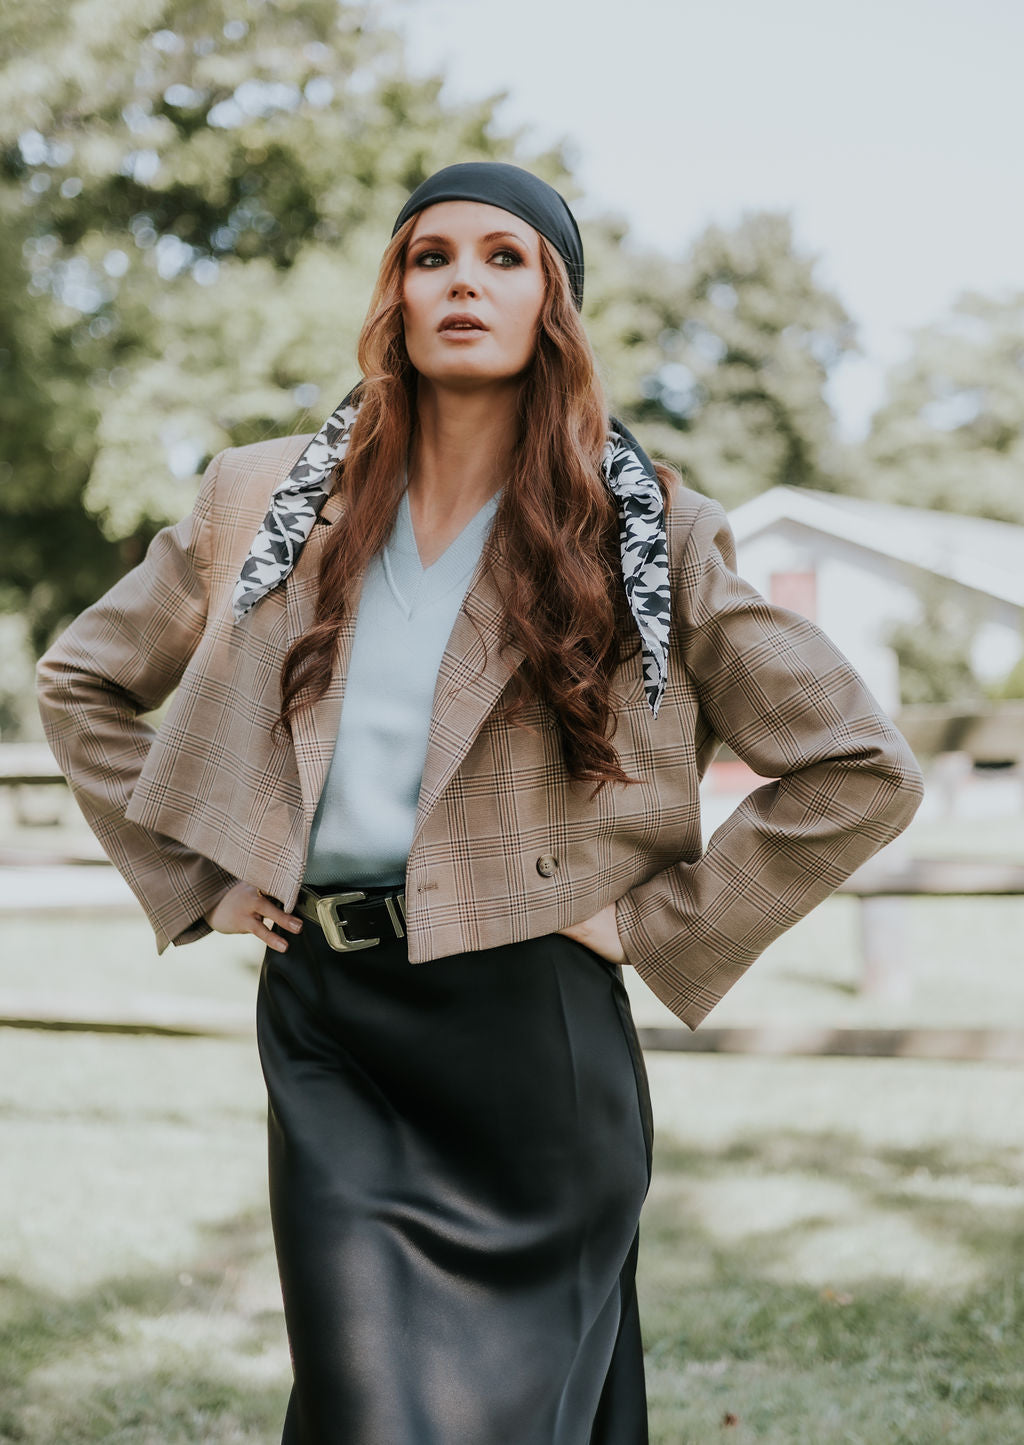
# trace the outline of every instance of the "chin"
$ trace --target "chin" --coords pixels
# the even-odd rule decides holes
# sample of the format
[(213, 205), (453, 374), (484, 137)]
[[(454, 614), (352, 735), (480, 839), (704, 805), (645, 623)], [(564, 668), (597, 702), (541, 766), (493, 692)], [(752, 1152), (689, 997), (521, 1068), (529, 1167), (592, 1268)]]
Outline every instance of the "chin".
[(464, 364), (443, 366), (431, 368), (417, 368), (421, 376), (436, 385), (457, 388), (471, 388), (509, 383), (522, 374), (522, 370), (513, 370), (497, 369), (483, 365), (474, 366)]
[(532, 354), (525, 357), (496, 353), (497, 348), (488, 346), (489, 356), (480, 347), (457, 352), (454, 348), (439, 351), (428, 345), (418, 356), (419, 347), (409, 351), (410, 360), (415, 370), (426, 380), (438, 385), (467, 386), (508, 383), (523, 375), (530, 363)]

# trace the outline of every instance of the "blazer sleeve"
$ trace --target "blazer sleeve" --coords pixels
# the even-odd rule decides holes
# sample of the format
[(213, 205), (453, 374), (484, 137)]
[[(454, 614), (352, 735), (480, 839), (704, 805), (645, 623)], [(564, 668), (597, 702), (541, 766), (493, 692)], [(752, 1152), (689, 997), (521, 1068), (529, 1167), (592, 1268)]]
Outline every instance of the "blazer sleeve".
[(37, 664), (38, 701), (46, 737), (78, 803), (108, 856), (129, 883), (153, 924), (160, 953), (169, 943), (184, 944), (211, 932), (203, 916), (236, 880), (208, 859), (164, 835), (126, 820), (124, 813), (155, 733), (141, 715), (159, 706), (176, 687), (202, 635), (207, 613), (211, 559), (210, 518), (223, 451), (208, 465), (192, 515), (156, 534), (142, 562), (82, 614), (59, 636)]
[(673, 583), (673, 631), (669, 665), (687, 669), (706, 725), (761, 777), (774, 779), (751, 792), (715, 832), (698, 862), (680, 862), (627, 891), (615, 906), (625, 956), (661, 1000), (694, 1029), (761, 952), (907, 825), (923, 798), (923, 778), (911, 750), (849, 662), (818, 627), (794, 613), (769, 603), (735, 572), (735, 543), (722, 507), (705, 499), (691, 527)]

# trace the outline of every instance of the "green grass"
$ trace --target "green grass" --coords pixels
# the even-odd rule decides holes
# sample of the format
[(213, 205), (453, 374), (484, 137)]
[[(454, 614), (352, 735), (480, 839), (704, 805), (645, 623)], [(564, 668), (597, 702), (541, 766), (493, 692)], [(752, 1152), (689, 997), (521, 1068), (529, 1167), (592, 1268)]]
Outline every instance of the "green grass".
[[(1024, 1071), (995, 1066), (883, 1061), (662, 1056), (649, 1058), (657, 1127), (655, 1178), (643, 1219), (640, 1281), (654, 1445), (714, 1442), (1002, 1445), (1024, 1439), (1024, 1226)], [(5, 1032), (0, 1080), (0, 1139), (7, 1183), (0, 1203), (0, 1440), (25, 1445), (271, 1445), (279, 1439), (290, 1373), (265, 1199), (263, 1090), (254, 1048), (249, 1042)]]
[(1020, 1156), (1008, 1163), (1003, 1152), (960, 1148), (868, 1149), (855, 1136), (779, 1131), (713, 1148), (663, 1146), (645, 1223), (642, 1284), (653, 1436), (658, 1442), (756, 1441), (774, 1445), (858, 1445), (1007, 1442), (1024, 1440), (1024, 1239)]
[(278, 1438), (290, 1374), (265, 1199), (265, 1098), (254, 1048), (249, 1042), (11, 1032), (2, 1035), (4, 1067), (0, 1076), (0, 1134), (7, 1186), (0, 1194), (0, 1440), (35, 1445), (78, 1445), (87, 1442), (175, 1445), (186, 1442), (268, 1442)]

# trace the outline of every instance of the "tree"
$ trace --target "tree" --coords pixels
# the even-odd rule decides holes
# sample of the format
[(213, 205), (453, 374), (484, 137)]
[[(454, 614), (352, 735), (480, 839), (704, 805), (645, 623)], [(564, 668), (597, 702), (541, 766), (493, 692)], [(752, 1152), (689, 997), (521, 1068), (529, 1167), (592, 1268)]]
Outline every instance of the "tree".
[(616, 386), (625, 414), (639, 423), (649, 444), (680, 467), (692, 484), (730, 507), (776, 484), (834, 489), (845, 487), (845, 454), (835, 438), (834, 417), (824, 393), (830, 370), (856, 346), (854, 326), (838, 299), (815, 279), (815, 258), (797, 253), (788, 216), (769, 212), (750, 212), (730, 231), (711, 224), (696, 240), (680, 264), (661, 258), (631, 256), (627, 248), (600, 248), (598, 294), (591, 307), (594, 335), (609, 336)]
[[(68, 6), (15, 0), (0, 19), (0, 37), (9, 60), (0, 82), (0, 206), (6, 331), (2, 355), (16, 380), (6, 394), (2, 501), (9, 536), (1, 602), (17, 599), (29, 614), (37, 643), (137, 559), (155, 528), (187, 510), (202, 466), (217, 449), (317, 423), (352, 382), (354, 340), (382, 247), (408, 190), (447, 159), (508, 156), (516, 140), (493, 133), (493, 103), (441, 108), (439, 78), (410, 79), (396, 37), (376, 23), (373, 6), (329, 0), (281, 0), (240, 8), (233, 0), (73, 0)], [(566, 172), (553, 153), (530, 162), (559, 182)]]
[(919, 589), (918, 614), (915, 618), (895, 624), (889, 629), (886, 641), (893, 649), (898, 659), (901, 700), (902, 704), (978, 704), (986, 691), (973, 670), (971, 654), (980, 618), (950, 585), (937, 579), (925, 579)]
[(1024, 291), (993, 298), (969, 290), (958, 297), (949, 315), (935, 324), (914, 331), (910, 356), (889, 372), (887, 397), (873, 418), (858, 470), (862, 490), (885, 500), (1024, 523)]
[[(577, 190), (561, 151), (523, 156), (517, 136), (498, 133), (494, 99), (457, 107), (441, 102), (441, 77), (410, 78), (398, 37), (379, 24), (374, 5), (345, 0), (135, 0), (10, 0), (0, 17), (0, 42), (9, 59), (0, 81), (0, 299), (6, 304), (2, 344), (12, 380), (3, 399), (0, 511), (10, 539), (0, 577), (0, 606), (25, 610), (36, 646), (138, 558), (156, 527), (186, 512), (205, 462), (221, 447), (314, 427), (352, 382), (356, 335), (390, 225), (410, 189), (440, 164), (472, 158), (519, 159), (574, 198)], [(732, 232), (711, 226), (682, 261), (638, 253), (622, 224), (608, 217), (585, 227), (588, 269), (586, 319), (600, 354), (613, 407), (694, 484), (730, 504), (776, 482), (837, 485), (824, 381), (851, 340), (851, 326), (839, 303), (813, 280), (813, 260), (796, 255), (786, 218), (753, 213)]]

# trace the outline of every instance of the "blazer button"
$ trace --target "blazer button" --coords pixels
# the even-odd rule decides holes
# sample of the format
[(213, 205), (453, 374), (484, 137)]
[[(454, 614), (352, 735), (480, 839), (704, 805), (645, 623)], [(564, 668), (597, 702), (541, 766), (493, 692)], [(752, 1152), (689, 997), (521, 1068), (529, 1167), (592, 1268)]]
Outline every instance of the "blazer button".
[(552, 855), (543, 855), (537, 859), (536, 866), (538, 872), (541, 876), (550, 877), (554, 875), (558, 867), (558, 859)]

